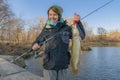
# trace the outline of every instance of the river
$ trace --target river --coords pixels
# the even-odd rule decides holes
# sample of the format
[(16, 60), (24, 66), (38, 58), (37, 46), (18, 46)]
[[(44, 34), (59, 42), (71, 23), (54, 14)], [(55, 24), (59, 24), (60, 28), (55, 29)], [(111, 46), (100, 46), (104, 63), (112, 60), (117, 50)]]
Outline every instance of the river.
[[(120, 47), (92, 47), (92, 50), (90, 51), (84, 51), (82, 55), (80, 55), (80, 59), (81, 65), (79, 67), (80, 74), (79, 75), (71, 76), (70, 74), (68, 75), (69, 79), (67, 80), (120, 80)], [(26, 59), (25, 62), (27, 66), (26, 69), (31, 72), (37, 75), (42, 76), (43, 76), (42, 73), (43, 68), (42, 67), (42, 58), (35, 59), (32, 57), (33, 58)]]

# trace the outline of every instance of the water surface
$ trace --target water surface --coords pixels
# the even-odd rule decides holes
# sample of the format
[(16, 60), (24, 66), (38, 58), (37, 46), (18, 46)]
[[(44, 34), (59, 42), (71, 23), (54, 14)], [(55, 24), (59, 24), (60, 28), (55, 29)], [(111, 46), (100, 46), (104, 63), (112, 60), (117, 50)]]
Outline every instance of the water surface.
[[(120, 47), (94, 47), (93, 46), (92, 51), (85, 51), (81, 56), (80, 54), (80, 59), (81, 65), (79, 67), (80, 75), (73, 76), (72, 77), (70, 73), (69, 76), (68, 74), (69, 80), (120, 80)], [(43, 68), (42, 67), (42, 58), (34, 59), (35, 58), (30, 58), (26, 60), (26, 65), (27, 65), (26, 69), (32, 72), (37, 75), (42, 76), (43, 76), (42, 73)]]

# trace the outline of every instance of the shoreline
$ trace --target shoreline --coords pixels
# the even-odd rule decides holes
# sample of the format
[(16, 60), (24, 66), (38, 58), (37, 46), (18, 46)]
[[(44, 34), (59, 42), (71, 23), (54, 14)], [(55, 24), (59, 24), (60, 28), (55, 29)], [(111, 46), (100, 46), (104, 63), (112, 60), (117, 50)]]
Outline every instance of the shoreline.
[[(13, 59), (14, 59), (22, 54), (27, 51), (30, 47), (31, 46), (26, 46), (26, 47), (22, 45), (10, 45), (4, 44), (1, 46), (0, 44), (0, 57), (5, 59), (9, 61)], [(91, 51), (92, 50), (91, 47), (120, 47), (120, 42), (82, 42), (82, 46), (81, 47), (82, 51)], [(15, 64), (21, 67), (25, 68), (26, 64), (25, 63), (25, 59), (29, 58), (29, 57), (33, 56), (33, 53), (28, 53), (30, 54), (25, 55), (15, 62)]]

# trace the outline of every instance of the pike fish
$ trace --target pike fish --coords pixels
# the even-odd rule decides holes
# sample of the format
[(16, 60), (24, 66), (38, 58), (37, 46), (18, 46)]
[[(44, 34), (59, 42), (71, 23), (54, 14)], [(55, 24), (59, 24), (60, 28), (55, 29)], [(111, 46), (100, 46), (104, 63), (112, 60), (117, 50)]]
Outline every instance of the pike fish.
[(80, 45), (80, 38), (78, 29), (76, 24), (75, 23), (72, 27), (71, 25), (72, 31), (72, 38), (71, 43), (72, 41), (71, 48), (71, 52), (70, 50), (71, 54), (70, 52), (71, 56), (71, 60), (70, 61), (72, 69), (72, 73), (75, 74), (79, 74), (78, 65), (80, 64), (79, 59), (81, 46)]

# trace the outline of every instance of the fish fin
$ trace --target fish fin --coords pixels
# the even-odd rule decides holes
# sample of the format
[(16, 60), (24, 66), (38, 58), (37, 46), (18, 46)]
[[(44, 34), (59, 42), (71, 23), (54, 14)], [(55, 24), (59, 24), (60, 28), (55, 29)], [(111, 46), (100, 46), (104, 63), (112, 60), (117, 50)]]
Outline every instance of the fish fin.
[(70, 66), (73, 66), (71, 59), (70, 61)]
[(71, 53), (73, 43), (72, 39), (70, 39), (69, 44), (69, 50)]
[(81, 64), (80, 59), (78, 62), (78, 66)]

